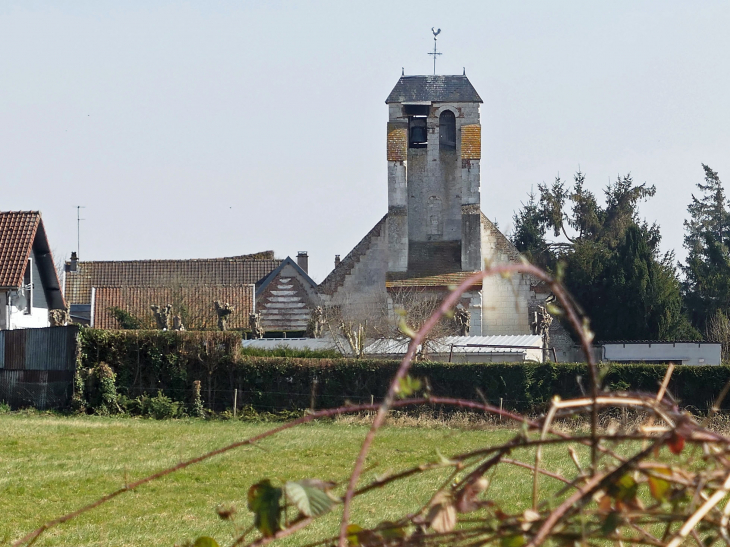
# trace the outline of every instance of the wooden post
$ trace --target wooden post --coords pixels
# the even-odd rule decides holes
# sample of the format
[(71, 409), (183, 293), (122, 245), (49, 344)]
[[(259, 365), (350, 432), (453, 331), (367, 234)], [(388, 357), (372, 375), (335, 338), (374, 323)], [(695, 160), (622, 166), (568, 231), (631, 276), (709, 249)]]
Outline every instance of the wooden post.
[(233, 416), (235, 420), (237, 413), (237, 392), (238, 392), (237, 388), (234, 389), (233, 408)]
[(311, 387), (310, 404), (310, 411), (314, 411), (315, 407), (316, 397), (316, 390), (318, 382), (318, 378), (315, 374), (312, 379)]
[[(503, 398), (500, 398), (500, 411), (504, 410), (503, 409)], [(502, 416), (500, 413), (499, 420), (502, 421)]]

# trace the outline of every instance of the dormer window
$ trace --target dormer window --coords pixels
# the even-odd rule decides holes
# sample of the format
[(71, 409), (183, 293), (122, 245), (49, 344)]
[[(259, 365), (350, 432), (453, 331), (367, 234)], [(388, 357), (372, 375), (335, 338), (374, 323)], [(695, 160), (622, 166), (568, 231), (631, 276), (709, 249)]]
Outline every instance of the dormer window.
[(404, 105), (404, 113), (409, 117), (409, 148), (426, 148), (428, 137), (427, 126), (427, 119), (430, 108), (430, 104), (413, 104), (409, 105)]
[(439, 147), (443, 150), (456, 150), (456, 127), (455, 116), (453, 112), (449, 110), (445, 110), (440, 114), (439, 121)]

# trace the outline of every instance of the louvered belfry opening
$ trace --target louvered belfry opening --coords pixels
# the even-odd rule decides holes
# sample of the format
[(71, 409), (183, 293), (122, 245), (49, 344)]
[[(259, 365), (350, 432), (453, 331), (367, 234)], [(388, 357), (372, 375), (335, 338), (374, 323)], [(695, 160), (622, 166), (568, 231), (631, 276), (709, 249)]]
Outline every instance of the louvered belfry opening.
[(456, 121), (454, 113), (450, 110), (444, 110), (439, 117), (439, 145), (441, 150), (456, 150)]

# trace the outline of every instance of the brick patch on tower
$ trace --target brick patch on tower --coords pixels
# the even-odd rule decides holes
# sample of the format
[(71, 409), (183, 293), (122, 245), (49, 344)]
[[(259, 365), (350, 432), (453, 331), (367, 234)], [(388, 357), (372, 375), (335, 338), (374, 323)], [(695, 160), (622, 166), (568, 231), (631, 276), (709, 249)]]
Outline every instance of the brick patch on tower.
[(462, 159), (480, 160), (481, 156), (481, 126), (478, 124), (470, 124), (461, 127), (461, 155)]
[(407, 125), (400, 123), (391, 123), (393, 122), (387, 124), (387, 161), (407, 161), (408, 131)]

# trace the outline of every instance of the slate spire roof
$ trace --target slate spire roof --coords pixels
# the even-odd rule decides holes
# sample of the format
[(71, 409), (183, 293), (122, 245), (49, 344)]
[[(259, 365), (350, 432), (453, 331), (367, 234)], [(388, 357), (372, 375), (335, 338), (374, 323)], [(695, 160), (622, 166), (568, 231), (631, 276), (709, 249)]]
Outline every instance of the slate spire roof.
[(393, 89), (386, 100), (386, 104), (394, 103), (421, 102), (473, 102), (482, 103), (482, 100), (466, 76), (458, 75), (435, 75), (431, 76), (402, 76)]

